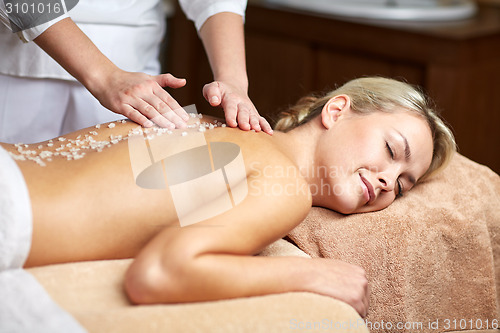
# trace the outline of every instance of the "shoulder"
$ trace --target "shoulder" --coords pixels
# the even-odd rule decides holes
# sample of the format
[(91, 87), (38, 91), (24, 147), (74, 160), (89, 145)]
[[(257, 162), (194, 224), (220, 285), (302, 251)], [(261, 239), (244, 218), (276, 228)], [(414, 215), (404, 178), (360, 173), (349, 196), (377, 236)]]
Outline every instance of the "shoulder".
[(229, 141), (239, 146), (246, 170), (248, 190), (248, 194), (254, 201), (259, 202), (259, 207), (268, 209), (269, 214), (284, 216), (298, 223), (304, 219), (312, 205), (312, 196), (307, 182), (301, 174), (298, 168), (275, 144), (271, 136), (262, 132), (258, 133), (236, 129), (227, 129), (210, 135), (209, 141)]

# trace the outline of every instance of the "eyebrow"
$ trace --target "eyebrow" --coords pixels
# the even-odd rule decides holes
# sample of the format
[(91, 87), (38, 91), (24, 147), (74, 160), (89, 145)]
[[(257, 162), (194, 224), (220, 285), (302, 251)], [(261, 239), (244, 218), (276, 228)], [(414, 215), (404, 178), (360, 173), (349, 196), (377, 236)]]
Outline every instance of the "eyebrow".
[[(411, 152), (407, 138), (400, 132), (398, 130), (398, 133), (403, 139), (405, 147), (405, 160), (408, 162), (411, 157)], [(416, 179), (412, 175), (408, 175), (408, 179), (414, 186), (416, 183)]]
[(411, 157), (411, 152), (407, 138), (400, 132), (398, 130), (398, 133), (403, 139), (405, 147), (405, 160), (408, 161)]

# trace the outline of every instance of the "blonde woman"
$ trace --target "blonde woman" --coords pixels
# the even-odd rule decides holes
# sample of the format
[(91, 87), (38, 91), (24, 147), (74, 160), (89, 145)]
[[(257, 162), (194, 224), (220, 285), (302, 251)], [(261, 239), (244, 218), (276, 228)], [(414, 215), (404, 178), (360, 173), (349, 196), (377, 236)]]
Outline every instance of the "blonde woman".
[[(136, 257), (126, 276), (125, 288), (130, 300), (139, 304), (201, 301), (296, 291), (306, 291), (333, 297), (349, 303), (363, 316), (368, 312), (367, 280), (362, 268), (336, 260), (290, 257), (274, 258), (253, 256), (269, 244), (284, 236), (304, 219), (312, 206), (321, 206), (346, 214), (368, 212), (383, 209), (413, 188), (418, 181), (429, 176), (445, 166), (456, 147), (451, 132), (435, 114), (424, 96), (408, 84), (385, 78), (363, 78), (352, 81), (320, 98), (306, 98), (290, 109), (278, 123), (274, 136), (219, 126), (202, 132), (211, 147), (219, 141), (239, 148), (244, 167), (243, 178), (234, 182), (246, 185), (246, 190), (233, 207), (189, 226), (181, 226), (175, 196), (169, 187), (152, 189), (139, 186), (129, 148), (131, 140), (122, 140), (138, 126), (130, 122), (105, 125), (76, 132), (63, 138), (26, 147), (22, 145), (1, 145), (17, 160), (7, 177), (25, 179), (27, 204), (32, 206), (32, 241), (20, 265), (27, 267), (66, 262)], [(95, 146), (77, 159), (69, 157), (71, 146), (90, 137), (94, 142), (115, 141), (107, 147)], [(170, 149), (194, 136), (174, 133), (156, 137), (172, 136), (177, 142)], [(201, 204), (190, 208), (194, 213), (204, 208)], [(210, 183), (202, 191), (215, 191)], [(4, 157), (5, 165), (15, 163)], [(234, 195), (238, 187), (230, 187)], [(194, 165), (182, 165), (185, 170)], [(17, 193), (22, 184), (16, 183)]]

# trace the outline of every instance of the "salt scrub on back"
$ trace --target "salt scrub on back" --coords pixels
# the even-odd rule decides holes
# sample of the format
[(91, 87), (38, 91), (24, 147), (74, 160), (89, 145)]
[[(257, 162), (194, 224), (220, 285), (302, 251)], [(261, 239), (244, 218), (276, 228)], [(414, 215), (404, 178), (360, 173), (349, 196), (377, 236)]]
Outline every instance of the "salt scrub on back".
[[(98, 141), (93, 138), (99, 135), (98, 131), (92, 130), (82, 136), (81, 134), (75, 139), (70, 139), (63, 137), (59, 137), (53, 140), (49, 140), (45, 145), (38, 144), (38, 146), (19, 143), (14, 145), (17, 149), (18, 154), (9, 151), (10, 156), (15, 160), (22, 161), (32, 161), (43, 167), (47, 165), (46, 162), (52, 162), (54, 157), (60, 156), (65, 157), (68, 161), (83, 159), (88, 151), (94, 151), (101, 152), (105, 149), (117, 144), (122, 141), (126, 140), (133, 135), (140, 134), (139, 131), (146, 133), (149, 140), (153, 139), (156, 136), (174, 133), (166, 128), (153, 127), (148, 129), (141, 128), (130, 130), (126, 136), (118, 135), (110, 135), (107, 140), (102, 140)], [(198, 127), (199, 132), (208, 129), (213, 129), (217, 127), (226, 127), (226, 125), (214, 119), (214, 123), (200, 123), (188, 125), (188, 128), (194, 128)], [(106, 125), (110, 129), (115, 128), (117, 124), (126, 123), (126, 120), (119, 120)], [(204, 117), (200, 114), (190, 113), (190, 117), (201, 119)], [(55, 146), (54, 140), (61, 145), (54, 150), (53, 147)], [(101, 125), (97, 124), (94, 129), (101, 130)], [(186, 132), (182, 132), (182, 137), (189, 134)], [(48, 147), (49, 151), (44, 149)]]

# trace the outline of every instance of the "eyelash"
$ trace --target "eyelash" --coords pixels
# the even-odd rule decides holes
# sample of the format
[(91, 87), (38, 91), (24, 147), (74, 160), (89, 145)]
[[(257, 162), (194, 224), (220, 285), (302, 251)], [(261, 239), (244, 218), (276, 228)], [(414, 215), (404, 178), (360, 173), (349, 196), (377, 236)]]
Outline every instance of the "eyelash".
[[(401, 182), (398, 177), (397, 181), (398, 191), (398, 195), (397, 193), (396, 198), (402, 197), (403, 195), (403, 190)], [(386, 140), (386, 147), (389, 154), (392, 160), (393, 158), (394, 160), (394, 153), (392, 149)]]

